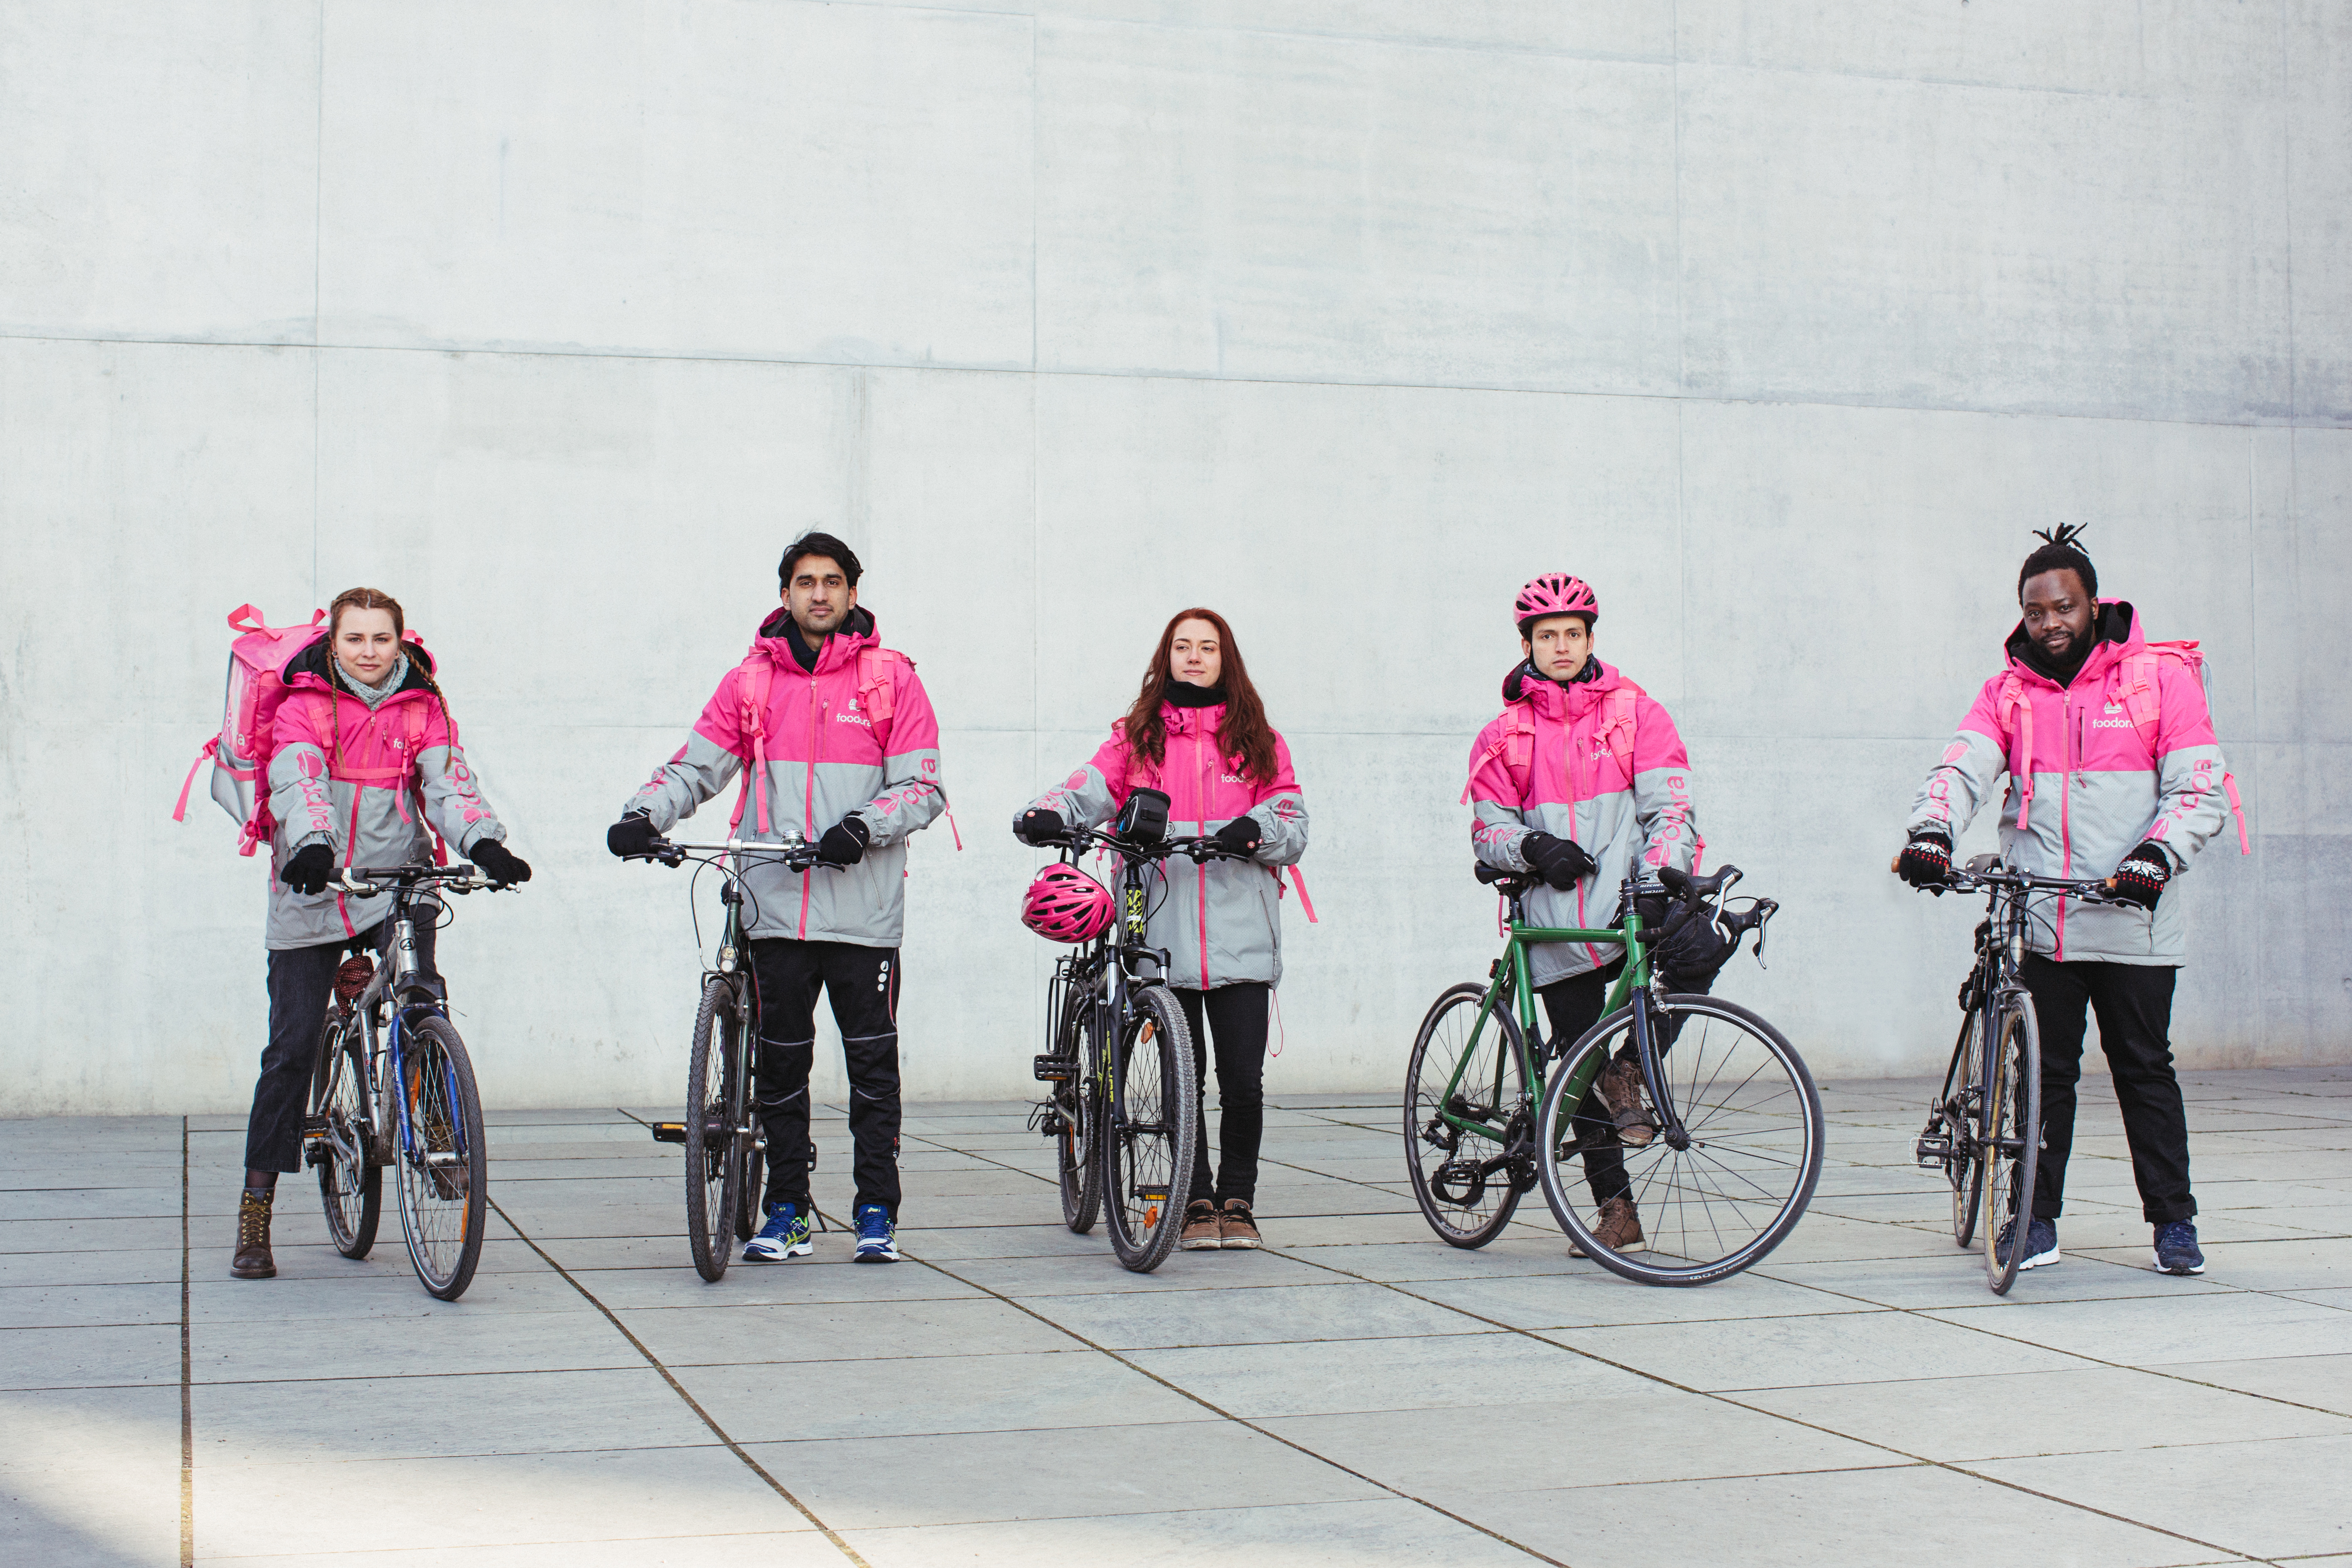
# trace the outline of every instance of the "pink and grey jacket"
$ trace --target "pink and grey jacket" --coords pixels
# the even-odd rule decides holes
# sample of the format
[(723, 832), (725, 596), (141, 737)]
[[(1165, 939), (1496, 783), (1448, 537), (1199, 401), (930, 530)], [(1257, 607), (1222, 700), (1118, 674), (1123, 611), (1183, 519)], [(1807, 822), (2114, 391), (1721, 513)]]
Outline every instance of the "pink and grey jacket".
[[(2129, 604), (2102, 600), (2096, 643), (2069, 686), (2062, 687), (2027, 664), (2022, 625), (2007, 641), (2007, 668), (1987, 681), (1914, 802), (1908, 829), (1937, 828), (1958, 840), (2005, 773), (2011, 779), (2000, 816), (2003, 854), (2012, 866), (2036, 874), (2066, 879), (2105, 879), (2145, 839), (2163, 846), (2177, 875), (2225, 821), (2226, 775), (2198, 668), (2184, 658), (2150, 649)], [(2031, 947), (2060, 961), (2094, 960), (2148, 965), (2179, 965), (2185, 955), (2183, 916), (2178, 899), (2167, 896), (2151, 910), (2058, 899), (2032, 924)], [(2142, 678), (2153, 683), (2153, 704), (2139, 686)], [(2131, 710), (2142, 706), (2147, 735)]]
[[(1504, 680), (1505, 712), (1484, 728), (1471, 752), (1467, 796), (1474, 806), (1473, 849), (1482, 863), (1516, 873), (1531, 871), (1521, 848), (1528, 833), (1538, 831), (1577, 842), (1597, 863), (1597, 871), (1565, 891), (1539, 883), (1526, 897), (1528, 918), (1543, 926), (1597, 928), (1617, 921), (1622, 883), (1637, 857), (1648, 875), (1665, 866), (1689, 871), (1703, 848), (1692, 805), (1691, 770), (1683, 742), (1668, 713), (1636, 685), (1595, 658), (1593, 677), (1564, 686), (1535, 674), (1524, 660)], [(1618, 958), (1622, 944), (1552, 944), (1536, 947), (1531, 968), (1538, 986), (1605, 966)]]
[[(861, 606), (820, 648), (814, 672), (803, 670), (786, 639), (793, 634), (781, 606), (761, 624), (753, 646), (772, 666), (764, 714), (765, 798), (743, 813), (734, 837), (776, 842), (793, 834), (813, 843), (850, 815), (859, 816), (869, 832), (868, 848), (858, 865), (794, 874), (772, 863), (752, 865), (745, 877), (757, 906), (749, 912), (751, 936), (896, 948), (903, 933), (906, 839), (935, 820), (945, 807), (936, 716), (909, 660), (887, 655), (880, 666), (890, 684), (889, 718), (877, 723), (860, 710), (860, 653), (879, 647), (875, 618)], [(722, 679), (684, 746), (628, 800), (624, 812), (644, 812), (664, 834), (735, 779), (753, 749), (740, 713), (747, 672), (740, 665)]]
[(1197, 866), (1187, 858), (1162, 862), (1144, 873), (1150, 909), (1146, 941), (1171, 953), (1170, 985), (1200, 991), (1244, 982), (1279, 983), (1281, 867), (1295, 866), (1307, 848), (1308, 818), (1286, 741), (1276, 734), (1276, 774), (1263, 782), (1247, 777), (1239, 759), (1222, 755), (1215, 740), (1225, 708), (1163, 706), (1166, 732), (1165, 759), (1156, 766), (1132, 752), (1118, 723), (1090, 762), (1025, 808), (1052, 810), (1068, 822), (1090, 826), (1109, 821), (1137, 787), (1160, 789), (1171, 796), (1169, 836), (1210, 835), (1244, 815), (1255, 819), (1263, 841), (1250, 860), (1217, 858)]
[(403, 646), (410, 668), (399, 689), (371, 709), (331, 677), (328, 641), (322, 636), (289, 658), (279, 674), (288, 693), (274, 720), (274, 747), (268, 771), (270, 811), (276, 822), (266, 944), (270, 950), (289, 950), (348, 939), (382, 922), (388, 899), (355, 900), (333, 889), (310, 897), (293, 892), (280, 878), (294, 852), (315, 842), (330, 845), (338, 866), (383, 867), (405, 864), (431, 850), (426, 824), (460, 855), (485, 839), (503, 840), (507, 833), (484, 800), (442, 701), (426, 680), (434, 667), (429, 655), (414, 641)]

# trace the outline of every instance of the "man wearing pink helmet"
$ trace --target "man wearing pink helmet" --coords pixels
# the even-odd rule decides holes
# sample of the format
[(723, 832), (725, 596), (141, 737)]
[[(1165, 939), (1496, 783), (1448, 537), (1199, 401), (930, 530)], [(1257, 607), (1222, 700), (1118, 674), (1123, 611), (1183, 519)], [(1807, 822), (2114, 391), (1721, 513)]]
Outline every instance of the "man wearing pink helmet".
[[(1703, 843), (1694, 824), (1688, 758), (1672, 719), (1647, 693), (1592, 655), (1598, 600), (1587, 583), (1550, 572), (1527, 584), (1514, 605), (1523, 656), (1502, 684), (1506, 710), (1483, 730), (1471, 753), (1468, 795), (1474, 805), (1473, 849), (1486, 866), (1540, 879), (1525, 899), (1528, 918), (1538, 924), (1593, 928), (1618, 921), (1621, 884), (1637, 858), (1648, 875), (1665, 866), (1689, 871)], [(1638, 1068), (1622, 1059), (1604, 1070), (1577, 1113), (1580, 1122), (1602, 1130), (1600, 1139), (1580, 1131), (1588, 1182), (1600, 1209), (1599, 1237), (1619, 1251), (1640, 1248), (1643, 1233), (1620, 1153), (1604, 1137), (1612, 1122), (1626, 1142), (1646, 1142), (1652, 1131), (1642, 1102)], [(1599, 1020), (1609, 984), (1623, 965), (1619, 944), (1549, 944), (1534, 949), (1531, 972), (1547, 1010), (1554, 1048), (1565, 1048)], [(1661, 965), (1683, 959), (1676, 988), (1699, 989), (1711, 978), (1710, 952), (1669, 952), (1662, 942)], [(1712, 929), (1693, 921), (1692, 940), (1705, 947)]]

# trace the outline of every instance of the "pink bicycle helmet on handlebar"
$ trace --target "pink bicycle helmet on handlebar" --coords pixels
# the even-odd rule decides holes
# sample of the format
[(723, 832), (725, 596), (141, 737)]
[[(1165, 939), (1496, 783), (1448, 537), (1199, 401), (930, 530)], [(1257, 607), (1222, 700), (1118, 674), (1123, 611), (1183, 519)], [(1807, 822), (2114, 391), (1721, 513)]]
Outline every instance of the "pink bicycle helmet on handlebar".
[(1051, 941), (1073, 944), (1089, 942), (1108, 927), (1114, 916), (1114, 903), (1111, 894), (1100, 883), (1071, 865), (1058, 862), (1042, 869), (1029, 886), (1023, 903), (1022, 922), (1034, 932)]
[(1589, 617), (1588, 625), (1598, 618), (1597, 597), (1589, 584), (1578, 578), (1562, 573), (1547, 573), (1538, 576), (1521, 587), (1515, 605), (1515, 620), (1524, 637), (1533, 622), (1549, 616), (1576, 613)]

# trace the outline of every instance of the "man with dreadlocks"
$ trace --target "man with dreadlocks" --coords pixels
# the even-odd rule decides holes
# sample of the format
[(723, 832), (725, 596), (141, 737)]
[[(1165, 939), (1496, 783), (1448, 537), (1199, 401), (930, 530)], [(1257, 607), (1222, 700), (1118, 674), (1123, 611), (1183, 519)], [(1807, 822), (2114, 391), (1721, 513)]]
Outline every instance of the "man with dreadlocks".
[[(2042, 1148), (2020, 1268), (2053, 1264), (2088, 1007), (2095, 1014), (2117, 1095), (2145, 1218), (2154, 1228), (2155, 1268), (2170, 1274), (2200, 1274), (2183, 1103), (2172, 1062), (2168, 1031), (2177, 972), (2185, 953), (2182, 910), (2168, 889), (2224, 820), (2222, 793), (2229, 790), (2192, 645), (2150, 645), (2130, 603), (2097, 598), (2097, 574), (2074, 527), (2060, 526), (2025, 560), (2018, 580), (2022, 619), (2007, 638), (2005, 669), (1988, 680), (1916, 797), (1895, 872), (1916, 888), (1938, 887), (1949, 876), (1953, 846), (2005, 772), (2011, 781), (2000, 818), (2003, 860), (2019, 870), (2062, 879), (2104, 878), (2125, 903), (2093, 905), (2061, 898), (2035, 922), (2020, 976), (2033, 999), (2042, 1047)], [(1996, 1241), (2005, 1259), (2016, 1240), (2013, 1222)]]

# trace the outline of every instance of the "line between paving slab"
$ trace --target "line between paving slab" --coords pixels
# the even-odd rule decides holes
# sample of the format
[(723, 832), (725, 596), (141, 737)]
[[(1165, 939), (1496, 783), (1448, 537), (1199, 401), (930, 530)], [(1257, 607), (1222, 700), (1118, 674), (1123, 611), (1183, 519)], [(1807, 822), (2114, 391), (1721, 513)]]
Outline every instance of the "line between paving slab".
[(492, 1197), (485, 1199), (535, 1254), (594, 1307), (646, 1362), (711, 1432), (732, 1454), (804, 1518), (857, 1568), (871, 1568), (859, 1553), (727, 1433), (640, 1339), (600, 1299), (523, 1231)]
[(180, 1325), (180, 1452), (179, 1542), (181, 1568), (194, 1568), (193, 1445), (191, 1315), (192, 1278), (189, 1118), (182, 1117), (182, 1263)]

